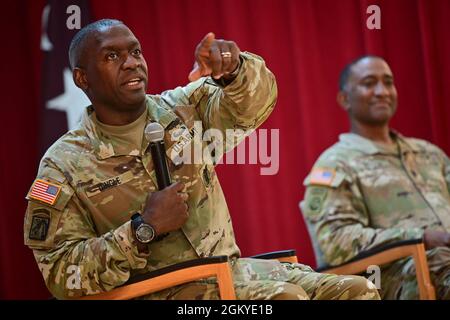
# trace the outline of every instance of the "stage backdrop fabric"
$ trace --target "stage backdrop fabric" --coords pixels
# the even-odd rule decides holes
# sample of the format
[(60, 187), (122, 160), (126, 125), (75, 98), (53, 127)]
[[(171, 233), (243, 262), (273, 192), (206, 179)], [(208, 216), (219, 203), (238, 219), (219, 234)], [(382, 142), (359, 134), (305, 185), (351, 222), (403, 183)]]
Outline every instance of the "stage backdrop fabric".
[[(302, 182), (318, 155), (337, 140), (338, 134), (349, 130), (347, 116), (338, 106), (335, 100), (339, 70), (350, 60), (360, 55), (369, 53), (384, 56), (392, 67), (399, 95), (399, 107), (392, 126), (404, 134), (429, 140), (450, 153), (450, 91), (448, 85), (450, 81), (450, 0), (431, 0), (361, 1), (353, 0), (233, 0), (221, 1), (199, 0), (129, 1), (90, 1), (90, 19), (116, 18), (124, 21), (140, 40), (149, 68), (149, 93), (158, 93), (164, 90), (187, 84), (187, 76), (192, 67), (194, 48), (207, 32), (213, 31), (218, 38), (234, 40), (240, 48), (261, 55), (277, 78), (279, 93), (277, 107), (261, 128), (279, 130), (279, 172), (271, 176), (260, 175), (260, 165), (221, 165), (216, 168), (230, 208), (238, 243), (244, 256), (275, 250), (295, 248), (300, 262), (315, 265), (312, 249), (298, 206), (304, 191)], [(3, 101), (1, 130), (0, 255), (0, 298), (16, 299), (29, 298), (45, 298), (49, 296), (30, 250), (23, 245), (23, 219), (26, 206), (25, 196), (35, 176), (41, 153), (38, 145), (40, 132), (47, 129), (40, 126), (43, 55), (40, 50), (42, 10), (47, 2), (41, 0), (12, 1), (3, 9), (0, 21), (4, 36), (1, 54), (1, 83)], [(367, 6), (377, 4), (381, 10), (381, 30), (369, 30), (366, 26)]]

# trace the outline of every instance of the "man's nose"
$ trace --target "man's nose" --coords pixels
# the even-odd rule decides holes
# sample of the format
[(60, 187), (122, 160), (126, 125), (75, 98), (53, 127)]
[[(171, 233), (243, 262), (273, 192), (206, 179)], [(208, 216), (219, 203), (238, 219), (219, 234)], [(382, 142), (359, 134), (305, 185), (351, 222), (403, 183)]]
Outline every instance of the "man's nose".
[(387, 95), (389, 94), (389, 90), (388, 89), (382, 81), (379, 81), (375, 87), (375, 91), (374, 91), (376, 95)]
[(127, 55), (127, 56), (122, 66), (123, 66), (124, 69), (135, 69), (139, 67), (141, 63), (139, 59), (136, 58), (132, 55)]

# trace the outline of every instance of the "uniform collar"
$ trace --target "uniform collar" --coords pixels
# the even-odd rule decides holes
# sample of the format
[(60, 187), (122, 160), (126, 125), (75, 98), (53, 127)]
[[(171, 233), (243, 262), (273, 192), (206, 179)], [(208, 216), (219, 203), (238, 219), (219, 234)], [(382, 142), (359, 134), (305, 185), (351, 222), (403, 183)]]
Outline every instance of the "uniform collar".
[[(128, 155), (133, 156), (139, 156), (143, 154), (147, 148), (149, 143), (144, 137), (139, 155), (135, 153), (135, 148), (127, 148), (127, 146), (120, 145), (116, 142), (103, 134), (93, 120), (92, 115), (95, 111), (92, 105), (86, 108), (82, 116), (81, 125), (85, 130), (89, 139), (94, 149), (94, 153), (98, 159), (103, 160), (111, 157)], [(159, 122), (165, 129), (170, 124), (177, 119), (176, 115), (169, 109), (163, 107), (155, 102), (152, 96), (148, 95), (147, 94), (146, 99), (147, 114), (146, 125), (151, 122)]]
[[(354, 133), (344, 133), (339, 136), (339, 140), (342, 145), (347, 148), (360, 151), (364, 153), (369, 155), (374, 154), (382, 154), (387, 152), (371, 140)], [(409, 142), (408, 139), (395, 130), (390, 129), (390, 133), (398, 144), (402, 153), (409, 152), (419, 152), (420, 150), (416, 145)]]

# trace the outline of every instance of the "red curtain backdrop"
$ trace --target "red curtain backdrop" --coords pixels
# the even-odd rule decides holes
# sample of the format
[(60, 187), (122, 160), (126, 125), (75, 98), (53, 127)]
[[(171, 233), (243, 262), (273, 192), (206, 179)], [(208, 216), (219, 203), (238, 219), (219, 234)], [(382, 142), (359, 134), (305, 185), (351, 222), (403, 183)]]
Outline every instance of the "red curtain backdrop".
[[(219, 165), (218, 172), (231, 212), (238, 242), (245, 256), (266, 251), (295, 248), (300, 261), (314, 266), (314, 259), (308, 236), (298, 208), (304, 192), (302, 182), (318, 155), (336, 141), (338, 134), (348, 130), (348, 119), (335, 102), (339, 70), (350, 60), (367, 52), (385, 57), (393, 69), (399, 94), (399, 108), (392, 125), (404, 134), (430, 140), (450, 153), (449, 124), (450, 84), (450, 0), (432, 0), (361, 1), (353, 0), (233, 0), (221, 1), (199, 0), (117, 1), (91, 1), (91, 16), (95, 18), (115, 18), (123, 20), (141, 41), (150, 70), (149, 93), (156, 93), (187, 83), (187, 76), (193, 63), (193, 51), (200, 39), (209, 31), (215, 32), (217, 37), (236, 41), (240, 48), (261, 55), (277, 77), (279, 92), (277, 107), (262, 128), (280, 130), (279, 172), (272, 176), (261, 176), (259, 165)], [(23, 245), (23, 220), (26, 203), (24, 197), (35, 177), (39, 159), (38, 142), (39, 126), (42, 55), (40, 51), (41, 15), (45, 0), (12, 1), (2, 10), (1, 25), (4, 34), (1, 53), (1, 86), (3, 102), (0, 138), (1, 142), (0, 243), (0, 298), (16, 299), (49, 297), (30, 250)], [(375, 3), (381, 8), (381, 30), (370, 30), (366, 27), (367, 7)]]

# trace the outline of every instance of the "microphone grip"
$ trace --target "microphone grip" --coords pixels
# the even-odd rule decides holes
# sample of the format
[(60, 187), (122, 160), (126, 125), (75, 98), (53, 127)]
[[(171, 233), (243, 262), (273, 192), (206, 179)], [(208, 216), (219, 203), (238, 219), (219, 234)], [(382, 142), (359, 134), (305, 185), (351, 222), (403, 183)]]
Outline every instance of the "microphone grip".
[(159, 191), (171, 185), (171, 181), (166, 160), (165, 153), (164, 141), (159, 141), (157, 142), (150, 143), (150, 148), (155, 170), (158, 187)]

